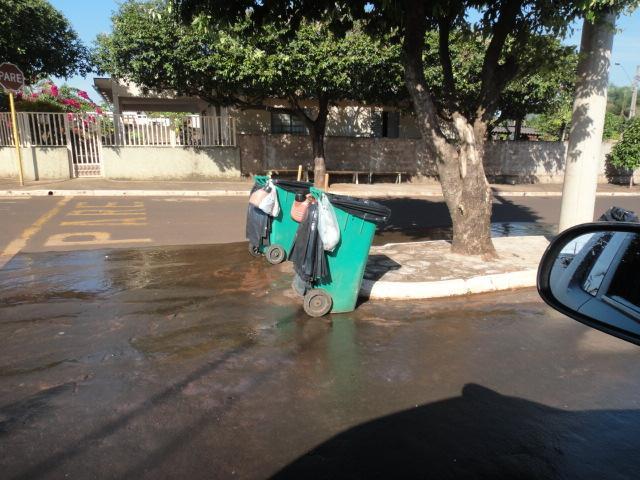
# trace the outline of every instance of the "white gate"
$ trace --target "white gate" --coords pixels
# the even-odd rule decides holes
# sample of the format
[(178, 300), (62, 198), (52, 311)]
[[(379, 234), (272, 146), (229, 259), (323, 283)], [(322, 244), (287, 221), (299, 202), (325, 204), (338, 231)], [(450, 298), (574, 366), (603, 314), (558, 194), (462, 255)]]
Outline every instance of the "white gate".
[[(18, 112), (17, 119), (21, 146), (25, 148), (36, 147), (66, 147), (73, 167), (73, 173), (74, 177), (101, 176), (101, 123), (98, 115), (87, 113), (42, 113)], [(14, 144), (10, 117), (10, 113), (0, 113), (0, 146), (10, 146)]]
[(101, 160), (101, 137), (100, 120), (97, 116), (89, 114), (67, 114), (66, 119), (68, 124), (67, 133), (70, 138), (68, 140), (70, 144), (75, 177), (94, 177), (102, 175)]

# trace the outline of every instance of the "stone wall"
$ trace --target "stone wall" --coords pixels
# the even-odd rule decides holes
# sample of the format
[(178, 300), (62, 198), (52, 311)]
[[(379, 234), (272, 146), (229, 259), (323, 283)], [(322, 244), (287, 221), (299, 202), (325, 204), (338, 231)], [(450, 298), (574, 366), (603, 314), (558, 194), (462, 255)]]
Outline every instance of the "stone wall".
[[(325, 150), (328, 170), (358, 170), (364, 172), (402, 172), (412, 175), (436, 176), (435, 160), (426, 152), (420, 139), (404, 138), (338, 137), (326, 137)], [(485, 167), (489, 181), (500, 183), (562, 183), (564, 175), (567, 142), (517, 141), (496, 141), (486, 144)], [(312, 171), (312, 156), (309, 136), (290, 135), (256, 134), (238, 136), (243, 173), (253, 173), (281, 169), (295, 170), (300, 164)], [(629, 177), (628, 172), (618, 172), (607, 166), (606, 157), (613, 147), (613, 142), (603, 142), (601, 149), (599, 182), (612, 181), (626, 183)], [(635, 182), (640, 182), (640, 169), (634, 175)]]
[[(361, 137), (326, 137), (325, 148), (327, 166), (328, 170), (354, 170), (378, 172), (391, 172), (400, 171), (414, 174), (419, 171), (431, 175), (435, 174), (434, 166), (425, 153), (421, 140), (405, 138), (400, 139)], [(312, 169), (312, 150), (309, 136), (297, 135), (284, 135), (259, 134), (255, 135), (238, 135), (243, 174), (278, 169), (297, 169), (299, 164)]]

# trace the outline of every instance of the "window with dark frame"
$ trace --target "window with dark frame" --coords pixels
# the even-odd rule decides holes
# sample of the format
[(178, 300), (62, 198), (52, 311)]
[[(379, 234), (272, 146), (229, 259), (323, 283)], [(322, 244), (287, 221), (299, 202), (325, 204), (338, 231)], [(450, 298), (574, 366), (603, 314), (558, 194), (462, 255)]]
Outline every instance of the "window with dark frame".
[(398, 138), (399, 134), (400, 112), (390, 111), (377, 111), (373, 113), (372, 129), (373, 128), (373, 137), (392, 138)]
[(276, 112), (271, 112), (271, 134), (289, 134), (306, 135), (308, 132), (303, 120), (299, 117), (288, 113)]

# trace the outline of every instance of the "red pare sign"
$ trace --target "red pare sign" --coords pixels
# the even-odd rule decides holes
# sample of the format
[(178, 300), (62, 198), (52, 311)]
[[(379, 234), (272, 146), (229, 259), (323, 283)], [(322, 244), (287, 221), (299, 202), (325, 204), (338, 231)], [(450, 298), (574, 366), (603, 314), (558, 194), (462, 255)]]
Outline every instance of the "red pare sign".
[(15, 65), (11, 63), (5, 62), (0, 65), (0, 86), (7, 90), (16, 91), (23, 87), (25, 83), (24, 75), (22, 71)]

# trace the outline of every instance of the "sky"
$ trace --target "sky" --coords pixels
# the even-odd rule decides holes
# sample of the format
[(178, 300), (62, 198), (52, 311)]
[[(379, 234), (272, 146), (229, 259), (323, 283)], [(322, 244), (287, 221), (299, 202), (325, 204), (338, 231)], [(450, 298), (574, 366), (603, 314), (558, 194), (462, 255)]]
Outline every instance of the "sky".
[[(114, 0), (50, 0), (50, 3), (67, 17), (80, 37), (88, 46), (92, 46), (94, 40), (99, 33), (108, 33), (111, 29), (111, 15), (118, 7), (118, 1)], [(630, 84), (636, 69), (636, 65), (640, 65), (640, 8), (632, 14), (620, 17), (617, 23), (618, 32), (614, 40), (612, 55), (612, 63), (610, 73), (610, 83), (620, 86)], [(94, 100), (99, 101), (99, 96), (93, 88), (93, 74), (85, 78), (78, 76), (65, 80), (72, 86), (86, 90)], [(577, 24), (572, 35), (567, 38), (565, 43), (578, 46), (580, 42), (581, 24)], [(614, 63), (621, 63), (620, 67)], [(62, 83), (64, 79), (57, 82)]]

